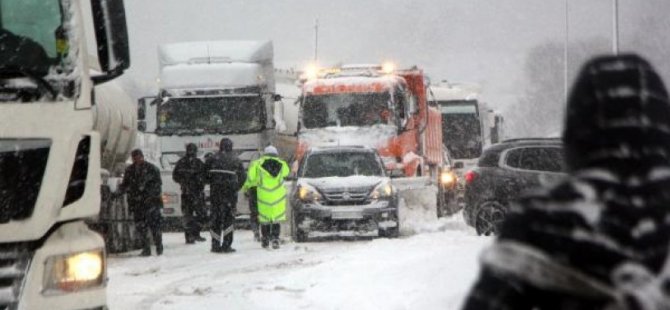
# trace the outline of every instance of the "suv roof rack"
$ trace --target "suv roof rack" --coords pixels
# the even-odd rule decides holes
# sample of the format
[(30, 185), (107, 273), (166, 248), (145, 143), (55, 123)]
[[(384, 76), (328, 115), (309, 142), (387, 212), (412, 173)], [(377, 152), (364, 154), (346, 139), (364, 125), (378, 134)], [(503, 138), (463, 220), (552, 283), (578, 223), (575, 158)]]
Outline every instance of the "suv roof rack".
[(526, 138), (520, 138), (506, 139), (500, 142), (502, 143), (517, 142), (522, 142), (526, 141), (530, 142), (535, 141), (562, 141), (562, 137), (530, 137)]

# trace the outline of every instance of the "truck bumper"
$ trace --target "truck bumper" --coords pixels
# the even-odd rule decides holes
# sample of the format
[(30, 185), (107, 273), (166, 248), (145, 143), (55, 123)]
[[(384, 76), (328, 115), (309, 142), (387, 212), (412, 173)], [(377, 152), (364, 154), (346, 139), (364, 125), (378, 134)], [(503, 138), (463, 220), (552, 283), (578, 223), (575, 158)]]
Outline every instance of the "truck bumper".
[[(103, 239), (100, 235), (89, 229), (83, 221), (76, 221), (59, 226), (46, 237), (40, 246), (39, 242), (24, 246), (20, 243), (6, 244), (0, 244), (2, 250), (14, 247), (29, 249), (23, 269), (23, 279), (14, 287), (15, 298), (18, 303), (18, 309), (106, 309), (106, 288), (107, 284), (106, 261)], [(71, 290), (67, 292), (58, 290), (46, 290), (46, 279), (48, 262), (52, 257), (67, 256), (88, 251), (95, 251), (102, 254), (102, 280), (100, 284), (91, 287)]]

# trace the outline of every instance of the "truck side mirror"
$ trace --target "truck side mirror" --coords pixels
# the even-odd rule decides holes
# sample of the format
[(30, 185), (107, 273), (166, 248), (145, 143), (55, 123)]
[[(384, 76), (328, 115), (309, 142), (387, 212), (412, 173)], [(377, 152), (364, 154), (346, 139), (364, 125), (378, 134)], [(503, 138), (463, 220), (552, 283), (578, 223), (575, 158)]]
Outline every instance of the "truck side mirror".
[(280, 101), (282, 100), (282, 96), (279, 94), (274, 94), (273, 96), (273, 100), (276, 102)]
[(101, 68), (104, 73), (103, 75), (92, 77), (94, 83), (98, 84), (106, 82), (119, 76), (130, 66), (130, 58), (128, 34), (123, 0), (100, 0), (98, 1), (91, 1), (92, 10), (98, 54), (98, 58)]
[(137, 109), (138, 120), (142, 120), (141, 121), (145, 120), (146, 116), (146, 103), (144, 99), (145, 98), (142, 98), (138, 100), (138, 111)]
[(145, 132), (147, 127), (146, 123), (147, 122), (143, 120), (139, 120), (137, 124), (137, 128), (139, 132)]

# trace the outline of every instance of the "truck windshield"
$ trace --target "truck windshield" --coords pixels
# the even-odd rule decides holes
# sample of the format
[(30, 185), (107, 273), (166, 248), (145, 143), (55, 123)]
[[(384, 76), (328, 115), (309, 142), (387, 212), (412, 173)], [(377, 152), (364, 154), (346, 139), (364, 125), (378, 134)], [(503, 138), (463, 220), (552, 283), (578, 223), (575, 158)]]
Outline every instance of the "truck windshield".
[(459, 159), (477, 158), (481, 155), (482, 149), (482, 136), (480, 118), (478, 112), (478, 101), (440, 101), (439, 103), (442, 116), (443, 143), (445, 144), (454, 158)]
[(337, 152), (335, 153), (319, 153), (313, 154), (307, 157), (302, 168), (302, 177), (308, 178), (339, 177), (345, 177), (357, 175), (370, 176), (383, 176), (383, 172), (381, 164), (373, 152)]
[(305, 128), (320, 128), (334, 126), (369, 126), (377, 124), (389, 124), (393, 115), (389, 107), (390, 95), (387, 93), (338, 93), (340, 94), (318, 95), (307, 95), (304, 100), (302, 112), (302, 120)]
[(261, 97), (257, 96), (241, 96), (239, 97), (206, 97), (184, 98), (172, 98), (159, 106), (158, 113), (159, 123), (157, 133), (161, 134), (189, 134), (204, 133), (237, 134), (258, 132), (264, 128), (265, 112)]
[(49, 0), (1, 0), (0, 6), (0, 101), (35, 101), (47, 94), (54, 99), (72, 96), (72, 86), (62, 80), (73, 80), (69, 75), (73, 70), (73, 63), (68, 56), (69, 48), (73, 43), (69, 34), (70, 9), (64, 6), (69, 1)]

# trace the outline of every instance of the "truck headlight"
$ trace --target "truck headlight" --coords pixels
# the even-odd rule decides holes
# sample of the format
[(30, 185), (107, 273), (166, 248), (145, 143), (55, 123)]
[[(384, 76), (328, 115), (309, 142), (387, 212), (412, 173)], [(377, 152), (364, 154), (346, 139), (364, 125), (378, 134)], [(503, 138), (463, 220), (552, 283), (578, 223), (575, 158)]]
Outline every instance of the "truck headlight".
[(163, 192), (161, 196), (162, 200), (164, 205), (174, 204), (178, 204), (179, 203), (178, 198), (179, 200), (178, 194), (174, 192)]
[(46, 262), (44, 280), (44, 293), (67, 293), (103, 285), (106, 269), (103, 249), (49, 257)]
[(302, 184), (298, 186), (297, 193), (297, 198), (302, 201), (307, 203), (316, 202), (322, 199), (321, 195), (317, 190), (310, 186), (308, 185)]
[(452, 187), (456, 184), (457, 180), (456, 176), (453, 172), (449, 171), (443, 171), (440, 175), (439, 181), (442, 186), (445, 187)]
[(384, 182), (380, 184), (371, 192), (370, 197), (373, 200), (384, 199), (391, 198), (394, 192), (394, 188), (391, 184), (387, 182)]

